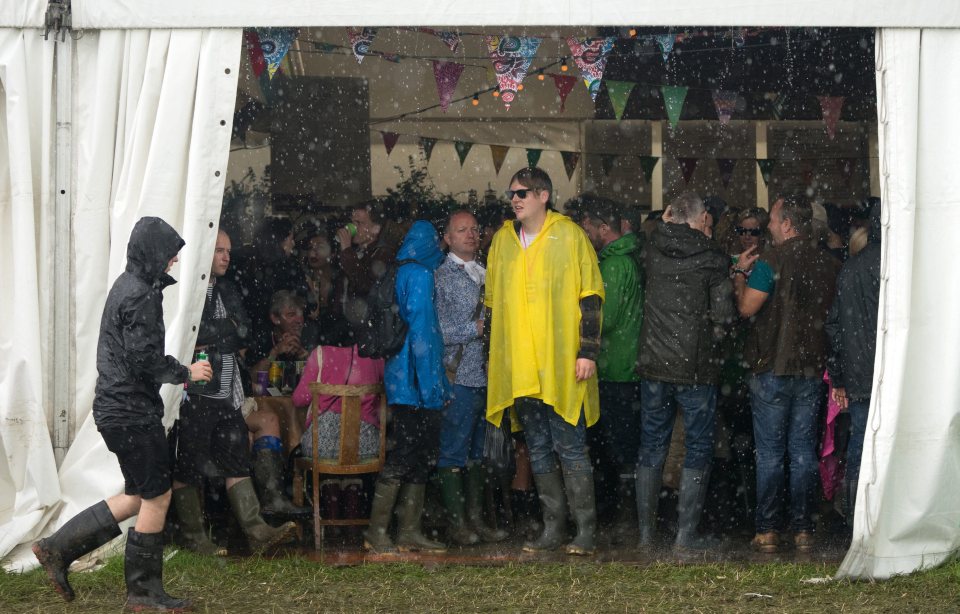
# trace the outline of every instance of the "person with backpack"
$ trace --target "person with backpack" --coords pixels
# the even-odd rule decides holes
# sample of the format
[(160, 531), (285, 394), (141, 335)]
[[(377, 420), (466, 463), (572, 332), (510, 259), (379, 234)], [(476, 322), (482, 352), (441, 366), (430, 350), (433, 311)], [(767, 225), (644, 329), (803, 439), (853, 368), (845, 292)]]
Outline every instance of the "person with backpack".
[[(385, 389), (392, 413), (394, 447), (387, 452), (385, 463), (376, 484), (369, 526), (364, 535), (364, 548), (375, 552), (410, 551), (443, 552), (446, 546), (425, 537), (420, 530), (427, 478), (437, 461), (443, 409), (452, 394), (443, 363), (444, 345), (434, 301), (434, 273), (443, 260), (436, 229), (428, 222), (421, 220), (414, 223), (405, 237), (398, 253), (395, 273), (388, 271), (382, 279), (395, 278), (394, 296), (399, 315), (407, 329), (400, 350), (387, 358), (384, 377)], [(396, 542), (390, 539), (388, 529), (394, 507), (399, 502), (399, 528)]]

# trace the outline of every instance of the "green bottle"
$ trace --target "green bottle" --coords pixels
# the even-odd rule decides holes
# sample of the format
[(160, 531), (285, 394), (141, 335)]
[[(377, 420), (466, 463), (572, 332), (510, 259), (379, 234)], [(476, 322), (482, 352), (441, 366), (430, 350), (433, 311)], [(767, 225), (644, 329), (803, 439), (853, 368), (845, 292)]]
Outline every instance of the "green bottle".
[[(198, 351), (196, 357), (197, 362), (206, 361), (208, 357), (205, 351)], [(196, 386), (204, 386), (208, 383), (203, 380), (199, 380), (190, 383)]]

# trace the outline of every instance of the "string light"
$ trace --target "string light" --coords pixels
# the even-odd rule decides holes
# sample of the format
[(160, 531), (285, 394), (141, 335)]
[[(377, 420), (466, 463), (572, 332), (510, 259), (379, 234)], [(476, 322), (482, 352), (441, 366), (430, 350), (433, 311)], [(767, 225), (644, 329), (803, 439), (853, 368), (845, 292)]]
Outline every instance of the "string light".
[(499, 87), (498, 87), (494, 89), (492, 93), (493, 97), (498, 98), (500, 95)]
[(474, 106), (478, 106), (479, 104), (479, 95), (475, 93), (472, 99), (472, 105)]
[(568, 72), (569, 68), (567, 64), (567, 58), (565, 57), (563, 58), (562, 59), (562, 63), (559, 69), (563, 72)]
[(517, 89), (518, 91), (522, 91), (524, 89), (524, 85), (521, 83), (519, 83)]
[(537, 79), (541, 81), (543, 81), (545, 80), (545, 76), (542, 70), (537, 73)]

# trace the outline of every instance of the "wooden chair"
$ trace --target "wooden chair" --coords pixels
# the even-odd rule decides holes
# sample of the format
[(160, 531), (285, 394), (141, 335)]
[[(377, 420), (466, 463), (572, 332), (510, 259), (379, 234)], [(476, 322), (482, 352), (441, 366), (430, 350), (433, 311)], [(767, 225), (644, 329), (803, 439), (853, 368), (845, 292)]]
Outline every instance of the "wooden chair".
[[(336, 459), (317, 459), (318, 439), (318, 429), (312, 429), (314, 458), (297, 458), (294, 467), (294, 504), (303, 506), (303, 475), (309, 470), (312, 475), (312, 499), (315, 549), (320, 550), (322, 546), (324, 526), (348, 526), (369, 525), (369, 519), (325, 519), (320, 517), (320, 475), (354, 475), (380, 472), (384, 464), (386, 449), (386, 398), (383, 385), (338, 385), (318, 383), (310, 383), (312, 397), (311, 410), (313, 424), (317, 424), (320, 415), (318, 399), (320, 395), (339, 396), (341, 400), (339, 452)], [(379, 415), (380, 433), (379, 456), (361, 458), (359, 452), (361, 404), (362, 396), (377, 394), (380, 399)]]

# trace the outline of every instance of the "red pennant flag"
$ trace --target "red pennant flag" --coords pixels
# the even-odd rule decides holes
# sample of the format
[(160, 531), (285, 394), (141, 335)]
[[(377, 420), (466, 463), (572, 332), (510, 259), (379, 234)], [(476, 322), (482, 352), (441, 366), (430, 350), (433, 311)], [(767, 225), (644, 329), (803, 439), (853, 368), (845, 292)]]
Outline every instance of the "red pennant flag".
[(727, 188), (732, 178), (733, 172), (737, 162), (737, 159), (717, 159), (716, 161), (724, 188)]
[(824, 122), (825, 122), (829, 138), (833, 140), (835, 137), (837, 123), (840, 118), (845, 98), (844, 96), (818, 96), (822, 111)]
[(501, 168), (505, 158), (510, 148), (508, 146), (490, 145), (491, 154), (496, 174), (499, 174)]
[(550, 75), (553, 79), (557, 92), (561, 102), (560, 110), (562, 113), (565, 109), (565, 101), (568, 95), (576, 84), (578, 78), (561, 75)]
[(389, 157), (399, 138), (399, 134), (392, 132), (387, 132), (382, 132), (382, 136), (387, 155)]
[(257, 32), (253, 29), (244, 30), (245, 43), (247, 48), (252, 69), (255, 76), (259, 78), (262, 73), (266, 70), (267, 66), (266, 62)]
[(688, 184), (698, 164), (699, 160), (698, 158), (676, 158), (681, 167), (683, 177), (685, 182)]
[(568, 180), (572, 180), (572, 176), (578, 164), (580, 155), (579, 152), (560, 151), (566, 173), (568, 177)]
[(454, 62), (447, 62), (432, 60), (433, 70), (438, 91), (441, 110), (447, 112), (452, 96), (456, 89), (459, 80), (464, 69), (464, 65)]

